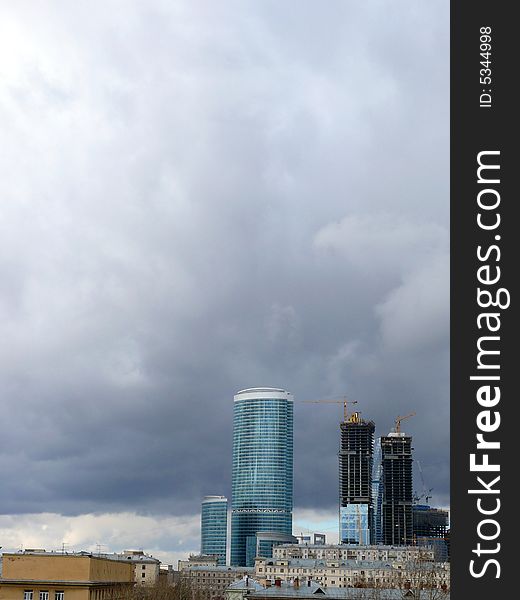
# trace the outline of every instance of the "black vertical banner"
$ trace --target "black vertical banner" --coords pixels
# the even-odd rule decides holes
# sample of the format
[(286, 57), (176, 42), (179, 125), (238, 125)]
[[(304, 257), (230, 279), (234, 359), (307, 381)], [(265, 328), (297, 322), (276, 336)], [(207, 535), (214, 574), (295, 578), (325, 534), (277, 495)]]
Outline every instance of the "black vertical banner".
[(515, 377), (520, 368), (516, 339), (519, 334), (517, 314), (517, 289), (520, 230), (516, 217), (520, 194), (514, 188), (519, 180), (517, 141), (519, 127), (515, 97), (517, 66), (518, 25), (513, 15), (514, 3), (504, 1), (452, 0), (451, 13), (451, 410), (451, 593), (455, 600), (466, 598), (473, 600), (514, 595), (520, 567), (513, 564), (518, 545), (518, 492), (513, 489), (520, 480), (519, 453), (520, 434), (513, 409), (518, 400)]

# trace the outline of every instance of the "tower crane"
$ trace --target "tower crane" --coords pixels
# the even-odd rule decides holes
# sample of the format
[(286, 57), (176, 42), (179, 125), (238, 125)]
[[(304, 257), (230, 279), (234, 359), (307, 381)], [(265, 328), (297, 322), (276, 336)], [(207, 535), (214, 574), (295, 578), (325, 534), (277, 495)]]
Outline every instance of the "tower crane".
[(418, 459), (414, 459), (417, 464), (422, 484), (422, 494), (416, 497), (416, 502), (424, 498), (427, 505), (432, 497), (431, 493), (433, 490), (433, 488), (426, 490), (426, 487), (422, 467), (420, 462)]
[(400, 426), (402, 421), (412, 417), (416, 415), (416, 414), (417, 413), (413, 412), (405, 416), (398, 416), (395, 420), (395, 430), (396, 434), (401, 432)]
[(359, 417), (359, 413), (354, 412), (349, 419), (348, 412), (348, 404), (356, 404), (359, 402), (355, 400), (349, 400), (345, 395), (339, 399), (330, 399), (308, 400), (304, 400), (300, 402), (307, 403), (324, 403), (343, 404), (344, 413), (343, 417), (345, 422), (351, 421), (356, 423)]

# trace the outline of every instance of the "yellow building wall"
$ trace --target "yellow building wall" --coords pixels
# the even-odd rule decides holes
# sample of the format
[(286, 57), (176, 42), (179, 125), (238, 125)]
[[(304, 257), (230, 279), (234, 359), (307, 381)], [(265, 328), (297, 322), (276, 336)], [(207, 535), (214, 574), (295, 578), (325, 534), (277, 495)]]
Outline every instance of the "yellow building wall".
[(93, 557), (90, 563), (90, 581), (97, 581), (130, 582), (134, 582), (134, 566), (130, 562), (126, 563), (118, 561)]
[(11, 554), (3, 554), (3, 579), (23, 579), (57, 581), (134, 582), (134, 565), (99, 557), (64, 555), (49, 555)]
[(49, 600), (54, 600), (55, 596), (55, 591), (61, 591), (65, 592), (65, 600), (89, 600), (89, 590), (87, 587), (83, 588), (74, 588), (63, 585), (46, 585), (27, 583), (29, 584), (3, 584), (0, 579), (0, 600), (23, 600), (25, 590), (33, 590), (33, 600), (38, 600), (40, 591), (49, 591)]
[(40, 555), (18, 554), (13, 555), (3, 554), (3, 579), (21, 579), (44, 580), (55, 581), (59, 580), (80, 581), (88, 581), (90, 573), (89, 568), (90, 557), (82, 557), (62, 555)]

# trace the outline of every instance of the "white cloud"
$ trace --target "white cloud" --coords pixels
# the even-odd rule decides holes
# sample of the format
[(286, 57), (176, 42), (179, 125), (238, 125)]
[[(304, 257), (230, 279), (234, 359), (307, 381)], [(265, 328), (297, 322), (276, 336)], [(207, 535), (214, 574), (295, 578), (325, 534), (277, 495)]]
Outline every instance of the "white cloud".
[(66, 551), (117, 552), (127, 549), (141, 549), (167, 563), (176, 565), (177, 560), (185, 557), (191, 553), (198, 553), (200, 542), (200, 516), (169, 517), (145, 516), (129, 512), (121, 513), (89, 514), (74, 516), (66, 516), (53, 513), (45, 513), (18, 515), (0, 515), (0, 539), (5, 553), (28, 548), (43, 548), (47, 550), (60, 550), (64, 547)]

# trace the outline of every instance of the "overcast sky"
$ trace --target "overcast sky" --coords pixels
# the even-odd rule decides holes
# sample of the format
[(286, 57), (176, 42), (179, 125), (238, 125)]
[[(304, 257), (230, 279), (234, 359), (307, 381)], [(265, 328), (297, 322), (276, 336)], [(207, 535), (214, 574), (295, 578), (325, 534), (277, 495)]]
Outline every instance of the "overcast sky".
[[(297, 400), (351, 396), (364, 417), (375, 420), (378, 435), (387, 434), (396, 416), (417, 412), (402, 428), (414, 436), (415, 453), (437, 506), (449, 506), (449, 435), (448, 2), (439, 1), (181, 0), (18, 1), (0, 4), (0, 481), (0, 544), (6, 549), (34, 545), (109, 548), (142, 547), (168, 559), (199, 548), (199, 503), (204, 494), (230, 494), (233, 394), (244, 387), (275, 386), (291, 390)], [(316, 525), (336, 534), (339, 405), (295, 404), (295, 529)], [(416, 468), (416, 489), (424, 488)]]

